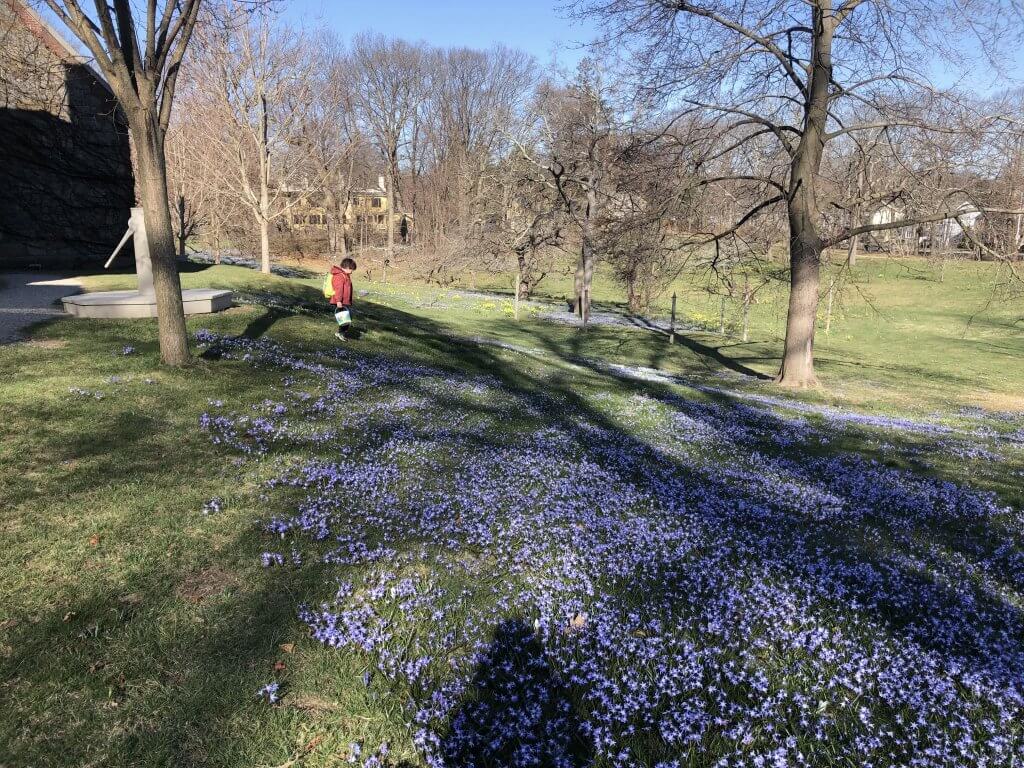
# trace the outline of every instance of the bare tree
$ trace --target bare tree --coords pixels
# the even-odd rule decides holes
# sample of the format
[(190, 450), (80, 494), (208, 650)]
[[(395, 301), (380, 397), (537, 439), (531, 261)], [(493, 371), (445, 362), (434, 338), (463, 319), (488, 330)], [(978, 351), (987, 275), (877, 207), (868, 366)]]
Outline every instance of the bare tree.
[(348, 250), (347, 232), (348, 228), (347, 212), (355, 183), (358, 165), (363, 158), (365, 141), (359, 126), (356, 112), (353, 75), (351, 62), (333, 39), (321, 40), (319, 56), (321, 64), (312, 74), (314, 85), (312, 99), (301, 125), (301, 143), (305, 161), (309, 164), (308, 178), (318, 180), (328, 218), (330, 250), (346, 257)]
[[(884, 0), (732, 0), (716, 3), (675, 0), (579, 0), (577, 9), (602, 18), (609, 40), (631, 45), (643, 95), (668, 100), (686, 114), (702, 114), (715, 129), (709, 140), (709, 158), (731, 152), (751, 141), (774, 140), (787, 161), (767, 174), (740, 165), (706, 183), (744, 183), (759, 187), (759, 200), (740, 215), (728, 232), (774, 206), (785, 206), (789, 230), (790, 290), (784, 354), (777, 381), (785, 386), (804, 387), (816, 384), (813, 347), (823, 251), (858, 235), (908, 225), (912, 221), (848, 224), (832, 234), (828, 230), (829, 202), (824, 199), (821, 172), (827, 146), (837, 140), (900, 126), (927, 127), (913, 106), (951, 96), (928, 86), (917, 66), (935, 51), (949, 52), (964, 35), (953, 32), (961, 25), (977, 37), (995, 62), (1000, 45), (1018, 33), (1020, 16), (1016, 0), (983, 3), (972, 0), (923, 0), (901, 5)], [(958, 208), (914, 214), (913, 220), (920, 223), (954, 217)], [(858, 118), (850, 122), (851, 104), (859, 108)]]
[(208, 147), (196, 142), (195, 137), (202, 134), (202, 114), (196, 110), (196, 104), (188, 96), (188, 87), (178, 97), (178, 107), (166, 135), (165, 150), (170, 203), (179, 261), (186, 261), (186, 247), (188, 240), (198, 234), (201, 228), (213, 224), (212, 217), (217, 192), (215, 175), (211, 167), (216, 158)]
[(521, 113), (534, 81), (534, 64), (524, 53), (501, 47), (485, 51), (458, 48), (439, 52), (433, 61), (434, 72), (431, 104), (433, 108), (436, 155), (435, 163), (449, 167), (446, 178), (454, 182), (456, 230), (464, 242), (469, 240), (474, 223), (474, 208), (478, 207), (488, 166), (508, 147), (507, 135), (515, 130), (513, 126), (522, 122)]
[(354, 40), (350, 56), (355, 76), (355, 91), (358, 106), (368, 139), (377, 149), (384, 163), (387, 199), (385, 272), (394, 257), (395, 214), (401, 202), (400, 177), (400, 156), (409, 141), (409, 131), (419, 104), (425, 93), (424, 50), (407, 42), (374, 35), (361, 35)]
[(203, 25), (199, 33), (195, 64), (203, 70), (199, 83), (208, 100), (209, 113), (216, 118), (204, 133), (210, 151), (220, 151), (225, 162), (213, 167), (223, 174), (220, 180), (251, 213), (259, 231), (261, 272), (270, 273), (270, 229), (273, 222), (300, 202), (306, 193), (320, 188), (321, 179), (308, 179), (309, 165), (301, 161), (306, 119), (312, 109), (317, 82), (313, 75), (315, 64), (311, 43), (304, 35), (278, 22), (267, 10), (250, 15), (242, 5), (233, 2), (225, 7), (224, 17), (232, 20), (228, 23)]
[(589, 321), (592, 281), (600, 248), (600, 223), (604, 206), (613, 195), (611, 168), (619, 151), (614, 110), (609, 102), (600, 74), (593, 61), (586, 60), (580, 63), (575, 79), (566, 87), (542, 85), (538, 100), (541, 136), (536, 154), (526, 156), (546, 172), (548, 181), (558, 193), (558, 199), (578, 235), (579, 257), (574, 278), (574, 306), (585, 327)]
[(144, 20), (136, 20), (133, 4), (127, 0), (97, 3), (92, 11), (85, 10), (78, 0), (44, 0), (47, 6), (86, 47), (124, 110), (133, 142), (152, 265), (157, 306), (161, 359), (165, 364), (180, 366), (189, 363), (189, 354), (180, 283), (175, 261), (174, 237), (168, 201), (164, 145), (180, 68), (193, 33), (202, 2), (198, 0), (165, 0), (160, 8), (157, 0), (146, 0)]

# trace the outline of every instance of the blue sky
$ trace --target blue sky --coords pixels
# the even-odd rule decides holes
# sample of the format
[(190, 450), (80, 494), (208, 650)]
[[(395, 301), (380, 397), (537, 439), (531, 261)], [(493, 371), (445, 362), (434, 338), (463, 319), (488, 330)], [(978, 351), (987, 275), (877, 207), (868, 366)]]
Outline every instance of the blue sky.
[[(346, 41), (359, 32), (374, 31), (413, 41), (422, 40), (441, 47), (460, 46), (484, 48), (496, 43), (523, 50), (533, 55), (541, 65), (548, 65), (556, 55), (559, 64), (572, 67), (583, 54), (582, 45), (596, 36), (594, 22), (579, 22), (560, 9), (567, 0), (520, 0), (516, 2), (495, 2), (491, 0), (393, 0), (385, 4), (356, 0), (285, 0), (280, 6), (285, 16), (294, 23), (312, 27), (322, 24), (332, 28), (339, 38)], [(949, 86), (956, 80), (963, 86), (975, 91), (988, 92), (1008, 87), (1006, 82), (998, 82), (986, 64), (978, 61), (961, 61), (970, 71), (954, 77), (938, 62), (934, 62), (929, 74), (939, 86)], [(1024, 52), (1017, 50), (1005, 64), (1009, 74), (1018, 79), (1024, 78)], [(965, 59), (981, 59), (977, 50), (964, 50)], [(971, 49), (977, 48), (977, 39), (967, 38), (963, 43)]]
[[(555, 61), (570, 70), (584, 54), (583, 45), (595, 36), (595, 23), (575, 21), (561, 8), (569, 0), (525, 0), (498, 2), (491, 0), (391, 0), (385, 3), (372, 0), (278, 0), (277, 6), (290, 22), (311, 28), (328, 27), (346, 42), (355, 34), (368, 31), (379, 32), (411, 41), (423, 41), (440, 47), (459, 46), (482, 48), (499, 43), (531, 53), (543, 67)], [(940, 61), (930, 62), (928, 76), (941, 88), (956, 83), (966, 89), (985, 94), (1020, 85), (1024, 82), (1024, 48), (1011, 52), (1004, 61), (1005, 72), (1016, 82), (1008, 82), (992, 72), (980, 51), (976, 39), (967, 37), (963, 40), (963, 58), (956, 69), (968, 71), (948, 72)]]
[(487, 0), (393, 0), (386, 3), (331, 0), (294, 0), (283, 7), (286, 16), (294, 22), (312, 26), (322, 23), (334, 30), (343, 41), (357, 33), (368, 31), (380, 32), (412, 41), (422, 40), (438, 46), (486, 47), (496, 43), (523, 50), (535, 56), (540, 64), (548, 64), (556, 51), (560, 63), (571, 65), (582, 55), (578, 44), (593, 38), (593, 25), (582, 25), (554, 7), (560, 0), (519, 0), (515, 2), (494, 2)]

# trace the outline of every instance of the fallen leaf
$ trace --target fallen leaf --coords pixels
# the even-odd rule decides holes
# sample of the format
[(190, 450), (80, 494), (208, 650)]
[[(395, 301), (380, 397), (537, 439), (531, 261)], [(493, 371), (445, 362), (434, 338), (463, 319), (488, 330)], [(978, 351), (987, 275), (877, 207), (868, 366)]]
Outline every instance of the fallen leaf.
[(566, 629), (567, 632), (570, 632), (582, 630), (587, 624), (587, 613), (576, 613), (570, 621)]
[(63, 618), (63, 622), (67, 623), (76, 616), (76, 612), (71, 611), (64, 614)]
[(286, 643), (279, 646), (281, 651), (289, 654), (294, 651), (294, 643)]
[(95, 534), (89, 538), (89, 544), (92, 546), (98, 546), (100, 542), (100, 536)]
[(285, 663), (280, 661), (276, 661), (274, 665), (274, 671), (277, 672), (283, 671), (286, 667)]

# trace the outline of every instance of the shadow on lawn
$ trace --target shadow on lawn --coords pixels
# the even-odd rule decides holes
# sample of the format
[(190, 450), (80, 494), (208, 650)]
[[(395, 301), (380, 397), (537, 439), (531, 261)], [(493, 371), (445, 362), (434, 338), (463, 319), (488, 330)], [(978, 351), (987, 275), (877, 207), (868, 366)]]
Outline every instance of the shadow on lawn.
[[(848, 597), (856, 596), (864, 619), (886, 628), (886, 632), (996, 680), (1006, 680), (1007, 668), (998, 656), (1000, 624), (1012, 633), (1024, 629), (1021, 611), (1002, 596), (981, 589), (967, 595), (955, 583), (934, 577), (947, 563), (928, 559), (919, 548), (905, 550), (886, 508), (852, 523), (822, 520), (778, 508), (756, 488), (734, 486), (725, 478), (712, 476), (632, 434), (593, 407), (569, 378), (538, 377), (493, 347), (453, 337), (450, 329), (421, 316), (369, 303), (360, 315), (374, 331), (400, 331), (393, 349), (374, 345), (353, 347), (362, 356), (428, 351), (428, 365), (457, 372), (497, 377), (510, 394), (541, 407), (545, 422), (576, 436), (585, 447), (595, 436), (583, 426), (591, 425), (611, 436), (635, 465), (618, 467), (629, 479), (642, 481), (641, 464), (649, 462), (687, 480), (679, 486), (700, 491), (682, 500), (690, 509), (700, 509), (701, 494), (710, 488), (718, 498), (741, 498), (770, 509), (769, 517), (745, 518), (740, 514), (728, 522), (756, 541), (759, 534), (819, 545), (814, 565), (848, 596), (833, 598), (837, 613), (849, 612)], [(442, 752), (458, 767), (475, 765), (484, 748), (490, 765), (513, 765), (516, 749), (561, 750), (583, 765), (590, 759), (579, 732), (581, 693), (568, 691), (555, 679), (537, 640), (523, 623), (512, 619), (501, 625), (476, 672), (473, 685), (441, 739)], [(677, 390), (658, 382), (639, 382), (587, 363), (587, 334), (564, 337), (539, 324), (522, 329), (546, 354), (545, 360), (583, 368), (593, 384), (652, 397), (717, 431), (729, 424), (753, 425), (751, 407), (723, 394), (708, 394), (721, 419), (687, 407)], [(983, 519), (971, 529), (959, 528), (954, 537), (923, 519), (921, 528), (909, 532), (914, 541), (941, 544), (970, 563), (987, 556), (1003, 540), (1017, 541), (1013, 531), (993, 528)], [(745, 446), (766, 456), (793, 460), (790, 470), (796, 480), (825, 489), (830, 478), (816, 475), (801, 444), (787, 450), (772, 444), (767, 435), (792, 433), (795, 426), (765, 410), (758, 410), (756, 432), (765, 443)], [(631, 589), (651, 601), (663, 601), (668, 609), (685, 597), (677, 592), (701, 578), (692, 562), (673, 562), (665, 572), (650, 573)], [(442, 397), (413, 381), (403, 384), (403, 391), (427, 399), (429, 408), (453, 416), (474, 412), (495, 416), (491, 409), (458, 397)], [(513, 700), (516, 680), (523, 690), (535, 690), (554, 709), (543, 717), (524, 716)], [(486, 444), (491, 437), (460, 430), (460, 419), (454, 418), (453, 444)], [(852, 453), (878, 456), (878, 448), (866, 435)], [(881, 487), (882, 497), (904, 493), (895, 476), (892, 487)], [(855, 487), (846, 501), (866, 503)], [(837, 455), (825, 447), (818, 447), (822, 458)], [(793, 574), (779, 572), (782, 583)]]
[[(75, 648), (67, 624), (58, 617), (24, 631), (16, 658), (4, 660), (10, 669), (44, 673), (38, 660), (52, 654), (54, 641), (63, 644), (51, 671), (86, 690), (103, 688), (115, 680), (116, 695), (149, 718), (149, 726), (127, 734), (121, 759), (127, 764), (152, 763), (187, 765), (201, 763), (211, 743), (237, 742), (232, 751), (244, 755), (248, 734), (231, 729), (241, 710), (253, 706), (253, 669), (269, 682), (278, 645), (294, 637), (296, 605), (320, 599), (331, 577), (323, 565), (260, 572), (253, 582), (209, 600), (218, 620), (179, 628), (172, 642), (160, 637), (161, 607), (180, 599), (180, 575), (146, 562), (118, 590), (86, 597), (71, 608), (83, 625), (100, 624), (126, 591), (143, 593), (142, 607), (124, 616), (126, 637), (135, 631), (139, 647), (158, 648), (158, 656), (124, 660), (124, 684), (114, 666), (94, 680), (86, 671), (90, 657), (102, 654), (102, 645)], [(515, 617), (500, 624), (441, 742), (443, 752), (455, 768), (478, 766), (481, 749), (488, 748), (492, 766), (515, 765), (517, 750), (530, 747), (546, 765), (557, 755), (569, 756), (571, 765), (588, 765), (593, 758), (580, 731), (580, 697), (558, 680), (529, 625)], [(695, 489), (713, 489), (719, 496), (763, 503), (755, 491), (732, 487), (633, 435), (591, 405), (571, 379), (535, 375), (499, 350), (453, 337), (449, 328), (425, 318), (367, 302), (359, 317), (381, 342), (390, 334), (391, 347), (359, 343), (351, 348), (357, 355), (428, 355), (430, 366), (498, 378), (509, 393), (541, 408), (544, 421), (575, 436), (586, 449), (599, 448), (585, 423), (614, 436), (622, 453), (635, 462), (616, 469), (641, 480), (641, 462), (651, 462), (685, 479)], [(1024, 624), (1019, 611), (997, 594), (962, 594), (957, 586), (895, 561), (878, 544), (886, 533), (884, 513), (857, 526), (863, 535), (848, 537), (842, 527), (779, 512), (774, 519), (730, 521), (755, 533), (763, 525), (784, 536), (817, 538), (825, 550), (852, 562), (903, 569), (896, 573), (913, 590), (891, 601), (874, 601), (877, 575), (844, 577), (847, 594), (861, 597), (867, 618), (949, 660), (965, 660), (970, 667), (999, 679), (1003, 669), (986, 644), (988, 626), (968, 627), (970, 636), (950, 635), (936, 616), (922, 616), (917, 598), (925, 595), (951, 615), (969, 602), (1019, 628)], [(687, 409), (676, 390), (657, 382), (639, 382), (585, 362), (585, 334), (564, 341), (540, 324), (523, 327), (551, 361), (582, 367), (593, 382), (656, 399), (717, 431), (724, 426), (699, 409)], [(413, 380), (406, 385), (407, 393), (430, 399), (428, 407), (452, 415), (452, 444), (463, 447), (502, 442), (503, 436), (460, 432), (461, 415), (495, 416), (493, 407), (440, 396)], [(982, 555), (1009, 532), (981, 529), (948, 536), (932, 529), (914, 532), (924, 540), (943, 540), (955, 554), (969, 561)], [(692, 563), (670, 563), (672, 573), (651, 573), (633, 586), (645, 599), (675, 601), (674, 588), (700, 578)], [(260, 535), (254, 531), (238, 535), (223, 551), (233, 557), (258, 559)], [(750, 409), (725, 395), (710, 395), (724, 418), (743, 424), (751, 421)], [(252, 339), (266, 333), (287, 311), (275, 308), (252, 320), (241, 335)], [(758, 434), (791, 433), (794, 425), (766, 411), (759, 412)], [(753, 447), (765, 454), (800, 459), (802, 448), (782, 449), (767, 443)], [(800, 464), (792, 470), (807, 483), (825, 483)], [(52, 743), (52, 748), (76, 755), (76, 745)], [(524, 692), (544, 706), (526, 711)], [(684, 503), (700, 510), (701, 497), (696, 495)], [(325, 338), (332, 321), (324, 312)], [(837, 600), (836, 611), (850, 610)], [(865, 438), (863, 452), (874, 450)], [(323, 307), (310, 302), (311, 313)], [(139, 627), (148, 618), (155, 626)]]
[(441, 749), (447, 768), (476, 768), (485, 754), (488, 766), (536, 765), (578, 768), (592, 764), (593, 752), (581, 730), (581, 724), (570, 693), (551, 668), (543, 647), (530, 627), (521, 619), (508, 619), (497, 626), (492, 641), (478, 666), (468, 695), (451, 718), (450, 731), (442, 738)]

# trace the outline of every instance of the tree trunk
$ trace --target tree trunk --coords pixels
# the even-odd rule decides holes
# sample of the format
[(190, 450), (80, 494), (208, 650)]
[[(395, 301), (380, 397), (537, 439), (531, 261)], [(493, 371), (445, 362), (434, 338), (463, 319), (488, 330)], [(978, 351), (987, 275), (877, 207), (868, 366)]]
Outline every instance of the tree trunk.
[(574, 275), (574, 300), (573, 307), (574, 311), (578, 316), (582, 317), (583, 274), (583, 262), (581, 253), (581, 258), (577, 265)]
[[(858, 172), (857, 185), (857, 201), (854, 207), (851, 224), (851, 229), (860, 225), (862, 216), (862, 201), (865, 193), (868, 158), (864, 157), (861, 160), (861, 166)], [(847, 261), (849, 268), (855, 268), (857, 260), (859, 241), (859, 236), (855, 235), (849, 239)]]
[(186, 202), (184, 194), (180, 192), (177, 196), (177, 201), (178, 222), (179, 226), (177, 235), (178, 245), (177, 257), (180, 262), (187, 262), (186, 247), (187, 236), (186, 217)]
[(597, 193), (593, 181), (587, 185), (587, 203), (584, 217), (581, 256), (582, 279), (581, 284), (581, 315), (584, 327), (589, 323), (591, 289), (596, 257), (595, 248), (595, 242), (596, 234), (595, 221), (598, 215), (598, 206)]
[(325, 215), (325, 220), (328, 226), (328, 248), (331, 254), (338, 252), (339, 238), (339, 229), (343, 228), (343, 223), (339, 211), (340, 206), (338, 205), (337, 196), (327, 185), (323, 191)]
[(832, 70), (831, 49), (835, 21), (833, 15), (816, 6), (813, 11), (814, 34), (811, 55), (812, 72), (809, 80), (804, 129), (791, 163), (790, 190), (787, 203), (790, 234), (790, 292), (783, 359), (776, 381), (779, 385), (802, 388), (816, 386), (813, 351), (820, 276), (822, 242), (816, 226), (817, 209), (816, 187), (823, 154)]
[(170, 366), (186, 366), (190, 359), (180, 283), (175, 257), (174, 230), (171, 222), (166, 177), (166, 168), (160, 131), (142, 114), (132, 120), (131, 131), (138, 163), (140, 194), (146, 222), (146, 231), (152, 265), (154, 289), (158, 316), (158, 333), (161, 361)]
[(395, 194), (394, 192), (395, 182), (393, 169), (389, 165), (389, 177), (386, 181), (387, 185), (386, 195), (387, 201), (386, 224), (387, 235), (384, 265), (384, 279), (386, 282), (386, 271), (393, 258), (394, 252), (394, 222)]
[(347, 211), (349, 194), (346, 194), (343, 200), (339, 195), (336, 200), (338, 228), (336, 245), (342, 259), (347, 258), (349, 254), (348, 232), (347, 225)]
[(265, 274), (271, 274), (270, 261), (269, 228), (270, 194), (270, 172), (269, 123), (267, 102), (266, 95), (260, 94), (261, 116), (260, 161), (260, 209), (259, 216), (261, 247), (261, 271)]
[(261, 257), (261, 272), (267, 274), (271, 274), (270, 253), (269, 228), (269, 222), (266, 216), (261, 214), (259, 218)]
[(637, 288), (637, 280), (634, 274), (629, 274), (626, 279), (627, 304), (630, 314), (636, 315), (640, 313), (642, 309), (642, 298)]
[(514, 289), (514, 319), (517, 323), (520, 318), (520, 302), (522, 287), (522, 273), (521, 261), (517, 268)]
[(808, 242), (808, 234), (798, 229), (791, 239), (791, 281), (783, 362), (776, 383), (786, 386), (803, 388), (818, 385), (814, 369), (813, 347), (820, 275), (820, 241), (815, 234)]

